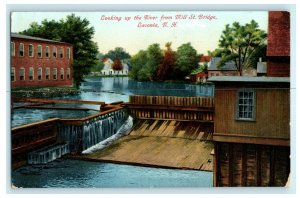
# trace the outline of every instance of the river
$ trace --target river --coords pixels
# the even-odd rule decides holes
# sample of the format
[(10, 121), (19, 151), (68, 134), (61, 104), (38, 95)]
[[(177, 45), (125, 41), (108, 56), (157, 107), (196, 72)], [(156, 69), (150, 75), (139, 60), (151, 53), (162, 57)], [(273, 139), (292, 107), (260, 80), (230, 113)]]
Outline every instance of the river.
[[(61, 188), (82, 187), (209, 187), (213, 186), (213, 172), (154, 168), (95, 162), (81, 161), (66, 159), (59, 159), (45, 165), (30, 165), (22, 167), (12, 172), (12, 182), (16, 187), (33, 188), (42, 188), (57, 187)], [(213, 96), (214, 88), (212, 85), (196, 85), (180, 83), (146, 82), (137, 82), (126, 77), (110, 78), (100, 78), (86, 78), (80, 87), (80, 93), (76, 95), (60, 97), (54, 99), (70, 99), (100, 101), (108, 103), (119, 101), (128, 102), (130, 95), (153, 95), (157, 96), (161, 95), (170, 96)], [(48, 110), (40, 109), (17, 109), (12, 114), (12, 127), (46, 119), (51, 117), (68, 118), (73, 118), (84, 117), (96, 113), (93, 110), (85, 111)], [(83, 105), (76, 106), (81, 107), (92, 108), (91, 106)]]

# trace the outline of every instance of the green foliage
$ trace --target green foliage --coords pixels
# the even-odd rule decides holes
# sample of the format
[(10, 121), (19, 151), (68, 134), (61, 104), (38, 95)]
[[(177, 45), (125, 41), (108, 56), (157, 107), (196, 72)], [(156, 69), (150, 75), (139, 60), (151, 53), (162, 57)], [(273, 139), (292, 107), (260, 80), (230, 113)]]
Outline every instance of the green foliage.
[(159, 80), (182, 80), (195, 69), (197, 68), (199, 60), (196, 50), (192, 47), (190, 43), (184, 44), (178, 48), (177, 53), (171, 49), (171, 41), (165, 44), (167, 49), (164, 53), (158, 44), (153, 44), (148, 47), (146, 51), (142, 50), (140, 51), (130, 59), (131, 65), (131, 69), (129, 73), (129, 77), (140, 81)]
[(82, 19), (73, 14), (68, 16), (65, 20), (61, 19), (60, 21), (49, 21), (45, 20), (39, 25), (36, 23), (31, 23), (30, 28), (20, 33), (22, 34), (60, 41), (69, 43), (73, 45), (73, 72), (74, 84), (77, 88), (83, 80), (83, 76), (88, 74), (92, 68), (98, 64), (97, 60), (98, 48), (96, 43), (92, 41), (94, 33), (94, 28), (90, 26), (90, 22), (86, 19)]
[(100, 60), (95, 61), (98, 62), (91, 68), (91, 72), (99, 72), (103, 69), (104, 65), (104, 63)]
[(113, 50), (111, 50), (106, 54), (104, 56), (105, 58), (109, 58), (114, 61), (117, 59), (118, 59), (122, 60), (131, 58), (130, 54), (125, 51), (126, 50), (121, 47), (117, 47)]
[(204, 72), (207, 71), (208, 64), (205, 62), (205, 63), (201, 65), (197, 68), (192, 71), (191, 74), (196, 74), (200, 72)]
[(192, 47), (190, 43), (187, 43), (182, 45), (177, 49), (176, 64), (176, 76), (182, 78), (189, 74), (190, 74), (190, 72), (198, 67), (199, 57), (197, 54), (197, 51)]
[(251, 58), (255, 58), (254, 54), (260, 54), (261, 51), (259, 50), (265, 43), (267, 35), (264, 31), (258, 28), (258, 24), (253, 19), (251, 22), (246, 24), (243, 26), (238, 23), (239, 22), (234, 22), (231, 27), (228, 23), (222, 33), (221, 37), (219, 41), (219, 48), (215, 52), (216, 54), (221, 55), (221, 59), (220, 66), (222, 66), (228, 61), (234, 61), (238, 72), (241, 76), (243, 68), (250, 67), (255, 67), (255, 65), (251, 65)]

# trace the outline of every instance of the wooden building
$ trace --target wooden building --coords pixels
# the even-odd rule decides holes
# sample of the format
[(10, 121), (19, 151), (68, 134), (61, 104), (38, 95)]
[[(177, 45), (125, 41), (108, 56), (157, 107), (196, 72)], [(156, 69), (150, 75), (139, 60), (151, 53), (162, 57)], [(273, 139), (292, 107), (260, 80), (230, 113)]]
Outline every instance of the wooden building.
[(215, 129), (213, 139), (215, 142), (215, 154), (214, 185), (217, 186), (284, 186), (287, 180), (290, 169), (289, 157), (290, 153), (289, 147), (290, 143), (290, 93), (289, 89), (290, 85), (288, 77), (233, 77), (220, 76), (213, 77), (209, 80), (215, 83), (215, 110), (214, 125)]
[[(285, 12), (269, 12), (269, 27), (267, 57), (267, 73), (265, 77), (225, 76), (214, 76), (208, 79), (215, 84), (215, 105), (214, 130), (213, 140), (215, 141), (214, 160), (214, 186), (285, 186), (290, 172), (290, 82), (289, 73), (290, 69), (289, 60), (289, 28), (286, 28), (289, 21), (289, 14)], [(288, 41), (276, 46), (274, 46), (279, 36), (281, 41)]]
[(72, 45), (67, 43), (35, 37), (12, 33), (11, 36), (11, 76), (12, 88), (23, 87), (39, 87), (62, 86), (72, 86), (73, 82), (72, 71), (73, 49)]

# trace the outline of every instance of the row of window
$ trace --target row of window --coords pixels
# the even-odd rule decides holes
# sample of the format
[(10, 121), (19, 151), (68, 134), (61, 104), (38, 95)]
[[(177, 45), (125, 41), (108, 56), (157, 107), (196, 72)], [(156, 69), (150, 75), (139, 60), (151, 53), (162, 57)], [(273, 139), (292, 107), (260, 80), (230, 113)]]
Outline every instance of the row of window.
[[(57, 54), (57, 47), (52, 47), (52, 57), (56, 59), (58, 54), (59, 59), (60, 58), (64, 58), (64, 48), (62, 47), (59, 48), (59, 53)], [(25, 48), (23, 43), (21, 43), (19, 44), (18, 53), (19, 57), (24, 57), (25, 53)], [(29, 44), (28, 47), (28, 56), (30, 57), (34, 57), (34, 46), (33, 44)], [(37, 52), (36, 54), (38, 58), (42, 58), (43, 56), (43, 50), (42, 45), (38, 45), (37, 48)], [(50, 48), (51, 47), (47, 46), (45, 48), (45, 56), (46, 58), (50, 58), (51, 52), (50, 53)], [(11, 56), (15, 56), (16, 55), (15, 50), (15, 43), (13, 42), (11, 42)], [(66, 49), (66, 56), (69, 60), (71, 56), (70, 48), (68, 46)]]
[[(19, 71), (19, 80), (23, 81), (24, 79), (25, 81), (25, 68), (21, 67)], [(28, 79), (32, 81), (34, 80), (34, 68), (30, 66), (28, 74)], [(37, 70), (37, 80), (43, 80), (43, 70), (40, 66)], [(45, 70), (45, 78), (46, 80), (50, 80), (51, 75), (50, 68), (47, 67)], [(52, 71), (52, 80), (57, 80), (57, 68), (53, 68)], [(16, 81), (15, 69), (16, 68), (12, 67), (11, 72), (11, 79), (12, 81)], [(63, 80), (65, 72), (64, 73), (64, 68), (61, 68), (59, 74), (60, 79)], [(69, 79), (70, 79), (70, 68), (67, 68), (66, 71), (66, 78)]]

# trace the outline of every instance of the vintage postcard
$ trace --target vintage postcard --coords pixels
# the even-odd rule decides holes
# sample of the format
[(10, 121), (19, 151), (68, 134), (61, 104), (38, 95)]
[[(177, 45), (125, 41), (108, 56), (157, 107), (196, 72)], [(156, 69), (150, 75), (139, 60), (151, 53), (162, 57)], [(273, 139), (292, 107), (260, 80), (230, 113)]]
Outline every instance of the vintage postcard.
[(175, 187), (289, 187), (290, 169), (290, 13), (285, 11), (131, 11), (127, 12), (12, 12), (10, 41), (11, 59), (11, 185), (13, 189), (24, 188), (72, 188)]

